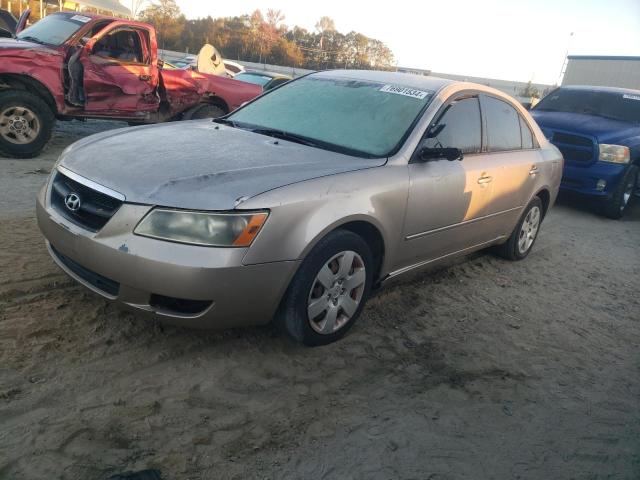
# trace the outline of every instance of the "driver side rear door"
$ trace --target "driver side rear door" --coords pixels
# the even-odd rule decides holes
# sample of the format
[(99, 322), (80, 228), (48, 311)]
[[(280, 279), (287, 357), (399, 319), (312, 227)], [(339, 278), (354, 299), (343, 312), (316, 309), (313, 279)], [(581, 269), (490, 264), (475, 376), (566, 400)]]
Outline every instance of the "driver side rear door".
[(157, 91), (159, 83), (159, 72), (156, 55), (156, 40), (154, 30), (126, 22), (112, 22), (87, 42), (80, 59), (84, 69), (83, 83), (86, 99), (85, 109), (87, 113), (116, 114), (120, 112), (125, 116), (141, 116), (145, 113), (156, 111), (159, 107), (160, 99)]

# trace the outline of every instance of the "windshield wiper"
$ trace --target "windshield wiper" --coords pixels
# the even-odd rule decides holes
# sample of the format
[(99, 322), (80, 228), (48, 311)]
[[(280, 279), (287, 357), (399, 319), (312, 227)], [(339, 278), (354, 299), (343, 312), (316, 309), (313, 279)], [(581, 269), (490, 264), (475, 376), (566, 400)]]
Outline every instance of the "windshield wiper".
[(217, 118), (213, 119), (213, 122), (221, 124), (230, 126), (236, 128), (237, 126), (236, 122), (233, 121), (225, 118)]
[(21, 37), (18, 37), (18, 40), (23, 40), (39, 44), (43, 45), (47, 45), (47, 43), (35, 37), (31, 36), (25, 36)]
[(312, 147), (319, 147), (323, 146), (321, 143), (307, 137), (283, 131), (277, 129), (265, 128), (253, 128), (249, 131), (256, 133), (268, 136), (301, 144)]

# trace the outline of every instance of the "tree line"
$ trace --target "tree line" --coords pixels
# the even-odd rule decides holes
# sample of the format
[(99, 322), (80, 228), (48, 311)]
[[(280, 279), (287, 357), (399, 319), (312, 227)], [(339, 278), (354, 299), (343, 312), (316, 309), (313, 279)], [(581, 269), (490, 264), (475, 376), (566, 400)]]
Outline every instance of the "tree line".
[(316, 70), (338, 68), (379, 69), (392, 69), (395, 64), (393, 53), (383, 42), (354, 31), (344, 34), (337, 31), (331, 18), (323, 17), (316, 23), (314, 31), (295, 26), (291, 28), (284, 23), (285, 15), (279, 10), (269, 9), (264, 15), (259, 9), (248, 15), (219, 18), (208, 17), (188, 20), (174, 0), (156, 0), (140, 13), (140, 20), (153, 24), (157, 31), (159, 47), (164, 49), (197, 53), (205, 43), (212, 43), (225, 58), (303, 68)]

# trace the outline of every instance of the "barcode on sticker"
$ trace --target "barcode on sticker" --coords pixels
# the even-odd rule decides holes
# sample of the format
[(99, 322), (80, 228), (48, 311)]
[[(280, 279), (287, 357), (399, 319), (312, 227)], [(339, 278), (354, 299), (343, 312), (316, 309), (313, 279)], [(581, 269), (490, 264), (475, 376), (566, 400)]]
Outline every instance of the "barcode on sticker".
[(625, 94), (624, 93), (623, 98), (628, 99), (640, 101), (640, 95)]
[(410, 88), (398, 86), (390, 85), (385, 85), (379, 90), (382, 92), (391, 93), (410, 97), (418, 99), (423, 99), (428, 96), (429, 92)]
[(79, 15), (75, 15), (71, 17), (71, 20), (76, 21), (83, 23), (87, 23), (92, 19), (90, 18), (85, 16)]

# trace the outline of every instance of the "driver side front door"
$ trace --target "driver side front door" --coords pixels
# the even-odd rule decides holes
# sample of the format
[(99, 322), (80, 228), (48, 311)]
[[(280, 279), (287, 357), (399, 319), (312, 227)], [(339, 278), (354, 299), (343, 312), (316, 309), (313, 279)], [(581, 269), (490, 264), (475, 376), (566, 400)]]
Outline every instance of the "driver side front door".
[(159, 80), (159, 71), (155, 57), (155, 37), (153, 31), (140, 27), (132, 27), (128, 22), (113, 22), (90, 40), (84, 48), (80, 60), (84, 70), (83, 82), (86, 100), (85, 109), (86, 113), (116, 114), (121, 113), (125, 116), (141, 116), (145, 113), (157, 111), (160, 101), (157, 91)]

